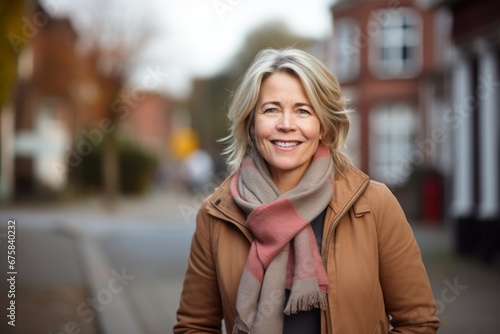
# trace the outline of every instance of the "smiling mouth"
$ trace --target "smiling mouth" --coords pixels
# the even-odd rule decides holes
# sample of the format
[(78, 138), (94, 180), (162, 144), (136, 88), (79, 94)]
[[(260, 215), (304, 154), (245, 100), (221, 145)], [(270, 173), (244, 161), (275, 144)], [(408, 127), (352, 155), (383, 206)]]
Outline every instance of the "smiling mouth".
[(280, 147), (284, 147), (285, 148), (298, 146), (301, 143), (299, 142), (290, 142), (276, 141), (272, 141), (273, 144)]

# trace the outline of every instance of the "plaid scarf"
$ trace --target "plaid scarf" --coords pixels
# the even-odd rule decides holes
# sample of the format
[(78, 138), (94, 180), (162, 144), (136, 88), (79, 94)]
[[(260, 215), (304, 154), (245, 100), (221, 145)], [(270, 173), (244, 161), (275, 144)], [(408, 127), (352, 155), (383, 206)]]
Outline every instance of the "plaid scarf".
[[(242, 275), (237, 296), (237, 305), (238, 317), (235, 321), (233, 333), (282, 333), (284, 314), (287, 315), (316, 308), (327, 309), (326, 295), (328, 288), (327, 276), (317, 245), (314, 233), (309, 223), (323, 211), (330, 201), (333, 194), (333, 185), (334, 175), (333, 160), (327, 147), (320, 144), (308, 169), (298, 185), (288, 192), (281, 194), (271, 178), (263, 158), (258, 154), (245, 157), (241, 167), (231, 181), (231, 192), (235, 201), (247, 214), (246, 226), (253, 233), (254, 237), (249, 253), (246, 266)], [(291, 291), (288, 301), (285, 306), (285, 288)]]

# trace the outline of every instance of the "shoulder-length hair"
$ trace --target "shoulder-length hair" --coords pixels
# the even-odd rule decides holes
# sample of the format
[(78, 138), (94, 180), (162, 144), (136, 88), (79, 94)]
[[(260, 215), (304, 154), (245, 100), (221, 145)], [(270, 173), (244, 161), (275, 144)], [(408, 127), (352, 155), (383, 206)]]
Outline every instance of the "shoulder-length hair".
[(337, 79), (323, 63), (313, 56), (301, 50), (292, 48), (284, 49), (267, 49), (261, 50), (239, 81), (230, 101), (227, 117), (230, 123), (230, 134), (220, 140), (228, 144), (223, 153), (227, 156), (227, 163), (230, 173), (235, 172), (240, 166), (245, 155), (251, 150), (255, 149), (250, 130), (254, 121), (255, 109), (262, 82), (273, 73), (283, 71), (295, 76), (301, 80), (307, 95), (320, 121), (323, 132), (322, 143), (328, 146), (333, 158), (336, 170), (342, 174), (351, 164), (349, 158), (341, 151), (345, 144), (349, 128), (349, 112), (346, 108), (346, 102), (343, 96)]

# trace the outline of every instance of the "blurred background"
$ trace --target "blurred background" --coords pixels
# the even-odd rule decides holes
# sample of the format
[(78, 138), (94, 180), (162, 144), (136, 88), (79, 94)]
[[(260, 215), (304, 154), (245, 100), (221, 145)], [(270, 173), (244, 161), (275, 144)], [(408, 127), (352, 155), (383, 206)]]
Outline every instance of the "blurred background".
[[(500, 302), (500, 2), (493, 0), (350, 0), (277, 1), (213, 0), (208, 1), (112, 0), (13, 0), (0, 3), (0, 235), (0, 302), (2, 313), (1, 333), (167, 333), (174, 324), (196, 212), (203, 199), (228, 175), (221, 154), (223, 147), (217, 140), (227, 135), (226, 106), (237, 81), (260, 49), (292, 46), (306, 50), (319, 58), (336, 74), (354, 112), (346, 150), (357, 167), (390, 187), (405, 210), (417, 237), (429, 275), (443, 325), (439, 333), (498, 333)], [(9, 282), (7, 251), (15, 245), (15, 286)], [(8, 233), (8, 220), (16, 220), (16, 244)], [(6, 309), (15, 298), (15, 327)]]

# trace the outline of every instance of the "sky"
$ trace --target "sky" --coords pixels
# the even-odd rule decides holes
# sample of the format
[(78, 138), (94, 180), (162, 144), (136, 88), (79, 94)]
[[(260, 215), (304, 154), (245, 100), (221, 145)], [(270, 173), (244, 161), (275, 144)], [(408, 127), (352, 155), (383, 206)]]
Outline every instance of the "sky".
[(139, 27), (145, 23), (155, 27), (154, 37), (140, 49), (140, 60), (135, 66), (130, 81), (139, 86), (143, 78), (153, 71), (160, 73), (161, 81), (158, 86), (158, 90), (165, 90), (174, 95), (185, 95), (189, 93), (191, 79), (195, 77), (207, 77), (221, 72), (231, 59), (243, 46), (245, 35), (260, 25), (271, 20), (283, 20), (292, 32), (308, 37), (320, 39), (325, 38), (333, 31), (329, 7), (335, 0), (310, 0), (306, 1), (292, 0), (130, 0), (123, 1), (112, 0), (43, 0), (48, 12), (53, 15), (70, 16), (84, 38), (106, 6), (108, 22), (114, 22), (125, 30), (134, 31), (134, 27)]

